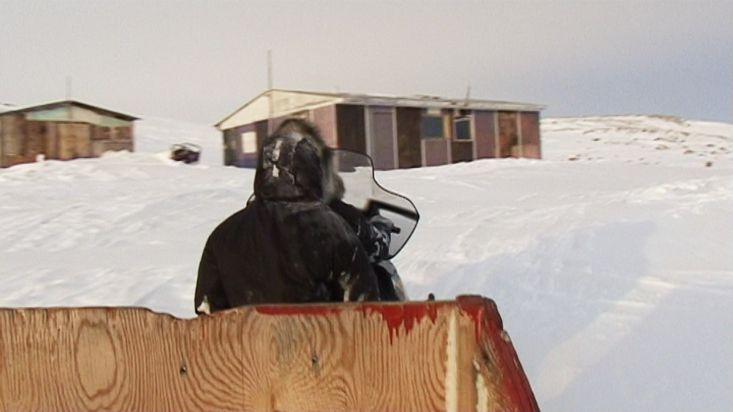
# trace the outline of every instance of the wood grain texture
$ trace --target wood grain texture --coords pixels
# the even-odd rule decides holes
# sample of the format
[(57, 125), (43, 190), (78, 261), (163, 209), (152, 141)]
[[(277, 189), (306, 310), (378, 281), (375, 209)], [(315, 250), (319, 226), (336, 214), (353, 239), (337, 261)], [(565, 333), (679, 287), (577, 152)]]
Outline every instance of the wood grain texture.
[(186, 321), (140, 308), (90, 308), (0, 309), (0, 411), (81, 411), (104, 410), (131, 411), (317, 411), (360, 410), (383, 411), (534, 411), (539, 409), (493, 302), (479, 297), (459, 297), (456, 301), (434, 302), (296, 305), (271, 305), (240, 308)]

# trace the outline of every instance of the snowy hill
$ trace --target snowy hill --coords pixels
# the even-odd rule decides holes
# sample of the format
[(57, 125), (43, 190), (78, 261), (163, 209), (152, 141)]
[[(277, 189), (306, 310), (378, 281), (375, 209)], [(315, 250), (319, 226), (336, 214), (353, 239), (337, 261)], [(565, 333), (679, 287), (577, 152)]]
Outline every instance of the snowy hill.
[(545, 119), (542, 124), (543, 138), (550, 138), (545, 143), (545, 159), (561, 160), (596, 161), (613, 160), (631, 163), (654, 164), (688, 164), (699, 165), (707, 162), (730, 161), (733, 141), (733, 125), (709, 122), (691, 121), (669, 116), (609, 116), (604, 117), (569, 118), (565, 119)]
[[(733, 125), (644, 116), (544, 119), (542, 128), (544, 160), (502, 159), (420, 169), (382, 172), (377, 176), (386, 187), (410, 196), (424, 217), (411, 241), (395, 260), (412, 298), (424, 299), (430, 291), (445, 299), (461, 293), (483, 294), (496, 300), (543, 411), (727, 411), (733, 403), (733, 257), (733, 155)], [(115, 153), (99, 159), (41, 162), (0, 170), (0, 276), (0, 306), (142, 305), (184, 317), (193, 316), (192, 298), (198, 259), (207, 235), (224, 218), (243, 206), (251, 191), (253, 171), (219, 166), (220, 136), (212, 127), (148, 118), (137, 124), (137, 149), (149, 153)], [(163, 153), (171, 143), (190, 141), (204, 145), (205, 165), (188, 166), (169, 161)]]

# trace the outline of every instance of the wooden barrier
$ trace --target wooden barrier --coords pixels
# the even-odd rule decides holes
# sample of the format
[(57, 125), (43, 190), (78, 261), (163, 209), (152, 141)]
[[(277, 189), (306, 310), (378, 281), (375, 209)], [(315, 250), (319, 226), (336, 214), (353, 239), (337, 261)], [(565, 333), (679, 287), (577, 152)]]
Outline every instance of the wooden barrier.
[(139, 411), (323, 411), (352, 410), (395, 411), (538, 411), (537, 405), (493, 301), (475, 296), (462, 296), (455, 301), (253, 306), (185, 320), (139, 308), (78, 308), (0, 309), (0, 411), (90, 411), (94, 410)]

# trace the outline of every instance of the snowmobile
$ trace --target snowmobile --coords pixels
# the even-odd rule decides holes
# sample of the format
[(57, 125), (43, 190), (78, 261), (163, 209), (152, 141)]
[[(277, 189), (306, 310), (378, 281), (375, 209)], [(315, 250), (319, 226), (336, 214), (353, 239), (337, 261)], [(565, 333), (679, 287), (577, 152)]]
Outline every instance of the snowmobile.
[(175, 161), (181, 161), (186, 164), (189, 164), (199, 162), (200, 154), (202, 150), (200, 146), (192, 143), (179, 143), (171, 146), (170, 149), (170, 158)]
[(363, 214), (369, 221), (376, 217), (382, 221), (390, 222), (390, 229), (389, 250), (383, 257), (372, 262), (372, 268), (377, 276), (381, 300), (392, 301), (404, 301), (408, 299), (403, 284), (395, 267), (391, 261), (403, 248), (414, 232), (419, 221), (420, 216), (414, 203), (406, 197), (386, 189), (376, 181), (372, 158), (365, 154), (343, 149), (333, 149), (333, 166), (344, 183), (344, 194), (343, 201), (361, 210)]

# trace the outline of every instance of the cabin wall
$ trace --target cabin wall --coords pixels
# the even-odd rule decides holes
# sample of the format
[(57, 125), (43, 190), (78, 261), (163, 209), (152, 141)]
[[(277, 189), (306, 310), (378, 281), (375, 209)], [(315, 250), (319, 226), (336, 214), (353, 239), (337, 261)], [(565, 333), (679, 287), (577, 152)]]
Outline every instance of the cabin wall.
[(45, 158), (54, 159), (59, 159), (59, 154), (57, 132), (57, 128), (55, 123), (36, 121), (26, 121), (25, 126), (25, 145), (24, 152), (29, 161), (35, 161), (36, 156), (43, 154)]
[(134, 151), (133, 127), (132, 123), (126, 126), (111, 127), (107, 126), (91, 125), (91, 157), (98, 157), (107, 151), (118, 151), (125, 150)]
[(528, 158), (541, 159), (541, 154), (540, 127), (539, 112), (522, 112), (520, 116), (522, 140), (522, 157)]
[(310, 115), (313, 122), (318, 128), (321, 134), (321, 135), (327, 146), (333, 147), (337, 147), (336, 105), (330, 105), (311, 110)]
[[(257, 149), (261, 143), (257, 131), (257, 123), (253, 123), (229, 129), (223, 131), (224, 157), (224, 165), (229, 165), (241, 167), (252, 168), (256, 167), (257, 159)], [(257, 146), (254, 151), (251, 150), (245, 151), (243, 139), (245, 133), (253, 133), (255, 140)], [(260, 125), (260, 132), (263, 126)]]
[(287, 115), (285, 116), (281, 116), (268, 119), (267, 118), (268, 126), (268, 135), (273, 133), (284, 121), (292, 117), (299, 117), (297, 116), (291, 115)]
[(474, 111), (473, 116), (475, 136), (476, 152), (476, 158), (480, 159), (485, 158), (492, 158), (496, 157), (496, 112), (492, 111)]
[(368, 140), (370, 149), (369, 153), (373, 159), (375, 170), (384, 170), (395, 169), (397, 166), (397, 145), (395, 133), (395, 108), (384, 106), (371, 106), (367, 108), (368, 130), (369, 136)]
[(2, 122), (2, 166), (6, 167), (21, 163), (25, 163), (31, 161), (35, 161), (35, 155), (32, 159), (28, 158), (26, 154), (24, 134), (25, 120), (23, 114), (10, 114), (1, 116)]
[(497, 157), (503, 158), (512, 157), (512, 155), (516, 153), (516, 148), (519, 144), (518, 113), (514, 112), (500, 111), (498, 114), (499, 147), (497, 153)]
[(84, 123), (60, 122), (55, 123), (57, 130), (58, 152), (58, 158), (62, 160), (67, 160), (82, 157), (90, 157), (91, 153), (91, 140), (92, 126)]
[(464, 162), (468, 162), (474, 160), (474, 154), (473, 141), (451, 140), (451, 163)]
[(80, 122), (62, 122), (26, 121), (26, 155), (34, 160), (37, 155), (42, 155), (47, 159), (71, 160), (75, 158), (98, 157), (107, 151), (133, 150), (132, 125), (113, 127), (98, 126)]
[(442, 165), (450, 163), (451, 155), (451, 141), (453, 133), (453, 123), (452, 110), (446, 109), (440, 111), (443, 125), (443, 135), (439, 137), (427, 137), (423, 135), (422, 124), (423, 118), (426, 114), (424, 109), (420, 109), (420, 132), (422, 156), (422, 166), (433, 166)]
[(358, 105), (344, 105), (338, 104), (336, 108), (337, 147), (361, 153), (367, 153), (366, 140), (364, 106)]
[(422, 113), (422, 109), (418, 108), (402, 107), (396, 107), (398, 159), (398, 168), (409, 168), (422, 166), (421, 119)]
[[(97, 157), (110, 150), (126, 150), (133, 151), (134, 147), (132, 121), (125, 121), (96, 113), (90, 110), (73, 107), (65, 107), (52, 109), (17, 113), (0, 116), (1, 139), (0, 144), (0, 166), (5, 167), (23, 163), (35, 162), (38, 158), (66, 160), (83, 157)], [(67, 120), (72, 117), (78, 120)]]
[(436, 138), (432, 139), (422, 139), (422, 148), (424, 155), (424, 159), (423, 166), (435, 166), (447, 164), (450, 162), (450, 141), (446, 139), (441, 139)]
[(254, 125), (256, 136), (257, 145), (258, 153), (260, 148), (269, 135), (268, 124), (268, 120), (257, 121)]
[[(540, 112), (529, 112), (458, 109), (443, 109), (438, 112), (442, 115), (444, 132), (442, 137), (422, 138), (422, 128), (423, 118), (429, 110), (422, 107), (370, 106), (340, 103), (320, 106), (256, 122), (257, 147), (259, 148), (266, 137), (286, 119), (296, 117), (307, 119), (317, 126), (327, 146), (357, 151), (371, 155), (376, 170), (432, 166), (490, 158), (523, 157), (541, 158), (541, 143), (539, 121)], [(457, 139), (457, 117), (470, 115), (470, 138)], [(242, 163), (225, 160), (225, 164), (246, 164), (252, 167), (256, 162), (256, 153)], [(240, 134), (244, 129), (240, 127), (226, 130)], [(232, 150), (239, 150), (235, 142)]]

